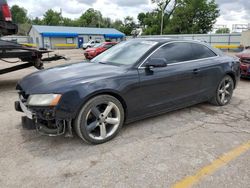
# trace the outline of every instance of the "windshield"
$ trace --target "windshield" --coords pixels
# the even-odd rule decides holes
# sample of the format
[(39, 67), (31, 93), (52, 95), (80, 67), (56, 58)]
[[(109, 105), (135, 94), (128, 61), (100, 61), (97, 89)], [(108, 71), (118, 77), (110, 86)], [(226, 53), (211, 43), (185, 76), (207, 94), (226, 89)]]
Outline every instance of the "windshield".
[(150, 41), (131, 40), (123, 42), (122, 42), (116, 45), (98, 56), (92, 60), (90, 62), (97, 63), (113, 64), (118, 65), (132, 65), (136, 63), (145, 53), (155, 45), (157, 44), (157, 42), (151, 41)]

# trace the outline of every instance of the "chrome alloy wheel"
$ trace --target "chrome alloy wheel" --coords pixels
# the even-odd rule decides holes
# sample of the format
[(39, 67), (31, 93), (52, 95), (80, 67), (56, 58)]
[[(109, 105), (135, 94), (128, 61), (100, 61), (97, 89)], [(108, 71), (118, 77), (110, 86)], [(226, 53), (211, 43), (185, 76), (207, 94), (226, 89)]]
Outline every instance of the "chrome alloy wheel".
[(117, 130), (119, 126), (121, 119), (121, 114), (119, 108), (113, 102), (109, 102), (107, 103), (103, 103), (95, 105), (91, 108), (87, 114), (86, 118), (85, 125), (87, 132), (87, 133), (92, 139), (99, 140), (103, 140), (113, 135)]
[(218, 97), (218, 98), (223, 105), (229, 103), (231, 99), (233, 91), (234, 84), (232, 79), (229, 78), (231, 77), (225, 77), (221, 83), (219, 87), (218, 94), (217, 93)]

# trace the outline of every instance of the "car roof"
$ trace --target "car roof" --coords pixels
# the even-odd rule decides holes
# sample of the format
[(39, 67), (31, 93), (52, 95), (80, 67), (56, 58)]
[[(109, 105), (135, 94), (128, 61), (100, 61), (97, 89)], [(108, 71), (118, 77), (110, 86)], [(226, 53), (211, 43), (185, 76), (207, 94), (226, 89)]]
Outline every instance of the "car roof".
[(211, 45), (209, 43), (202, 41), (196, 40), (186, 39), (170, 38), (137, 38), (133, 40), (147, 41), (151, 41), (159, 43), (157, 44), (162, 44), (170, 42), (182, 42), (197, 43), (202, 44), (210, 48), (211, 48)]
[(169, 38), (136, 38), (132, 40), (145, 41), (149, 41), (160, 42), (164, 42), (175, 41), (173, 39)]
[(196, 40), (185, 39), (171, 38), (167, 38), (163, 37), (161, 38), (137, 38), (134, 40), (148, 41), (152, 41), (160, 43), (173, 42), (191, 42), (191, 43), (193, 42), (198, 43), (205, 44), (204, 42)]
[(210, 44), (202, 41), (196, 40), (186, 39), (170, 38), (163, 37), (161, 38), (162, 37), (156, 38), (145, 38), (141, 37), (143, 38), (137, 38), (133, 40), (146, 41), (150, 41), (157, 42), (159, 47), (161, 45), (162, 45), (169, 42), (182, 42), (197, 43), (203, 45), (207, 47), (217, 54), (218, 55), (223, 55), (223, 52), (220, 50), (211, 46)]

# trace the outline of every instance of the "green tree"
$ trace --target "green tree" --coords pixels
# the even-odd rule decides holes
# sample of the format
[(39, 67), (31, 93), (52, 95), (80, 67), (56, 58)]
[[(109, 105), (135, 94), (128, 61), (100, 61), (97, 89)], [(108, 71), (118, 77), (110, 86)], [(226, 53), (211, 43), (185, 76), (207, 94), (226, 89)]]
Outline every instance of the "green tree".
[(123, 33), (127, 35), (131, 35), (132, 29), (133, 31), (136, 27), (136, 24), (133, 18), (133, 17), (128, 16), (124, 18), (124, 22), (121, 28), (120, 29)]
[(217, 30), (216, 31), (217, 34), (230, 33), (230, 29), (228, 28), (221, 28)]
[(162, 36), (163, 32), (164, 24), (164, 20), (169, 19), (172, 14), (174, 11), (177, 5), (178, 0), (150, 0), (153, 2), (151, 3), (157, 4), (158, 9), (157, 9), (159, 13), (160, 11), (161, 17), (161, 22), (160, 33)]
[(65, 26), (92, 27), (102, 27), (108, 28), (112, 27), (125, 32), (130, 35), (132, 30), (135, 28), (135, 22), (132, 17), (127, 17), (123, 20), (125, 21), (117, 20), (113, 21), (108, 17), (103, 17), (100, 11), (91, 8), (85, 11), (78, 19), (74, 20), (71, 19), (66, 17), (63, 17), (60, 12), (55, 11), (51, 9), (47, 10), (44, 14), (42, 19), (38, 17), (33, 18), (29, 19), (27, 15), (27, 11), (23, 8), (19, 7), (18, 5), (14, 5), (11, 9), (13, 17), (14, 22), (18, 23), (19, 25), (20, 34), (25, 35), (23, 34), (27, 34), (27, 30), (29, 30), (30, 24), (39, 25), (61, 25)]
[(62, 17), (60, 12), (52, 11), (54, 10), (50, 9), (46, 12), (45, 12), (43, 20), (43, 23), (46, 25), (52, 25), (56, 26), (57, 25), (61, 25), (63, 22)]
[(218, 6), (215, 2), (215, 0), (180, 0), (172, 16), (173, 16), (169, 23), (163, 32), (168, 33), (187, 34), (198, 33), (203, 34), (208, 32), (211, 31), (219, 15), (219, 11)]
[(146, 14), (143, 12), (142, 12), (138, 14), (137, 18), (141, 27), (142, 25), (144, 27), (145, 26), (145, 22)]
[(31, 20), (31, 23), (34, 25), (43, 25), (44, 24), (42, 19), (41, 19), (37, 17), (36, 18)]
[(102, 15), (100, 11), (95, 10), (92, 8), (89, 9), (81, 15), (81, 16), (78, 20), (78, 24), (79, 26), (96, 27), (101, 27), (102, 19)]
[(111, 22), (111, 27), (116, 29), (120, 31), (122, 30), (124, 26), (123, 21), (122, 21), (118, 19), (116, 20), (112, 23)]
[(112, 20), (109, 18), (107, 17), (103, 17), (105, 18), (102, 18), (100, 26), (104, 28), (108, 28), (112, 27)]
[(161, 13), (157, 11), (153, 11), (153, 12), (141, 13), (138, 16), (139, 23), (140, 25), (144, 30), (144, 32), (143, 33), (147, 35), (156, 35), (160, 34), (161, 28)]
[(23, 24), (28, 22), (29, 20), (27, 16), (27, 10), (23, 8), (18, 6), (19, 5), (13, 5), (10, 10), (12, 15), (13, 22), (19, 24)]
[(31, 27), (31, 24), (29, 23), (25, 23), (23, 24), (19, 24), (18, 27), (18, 35), (25, 35), (23, 36), (28, 35), (28, 33)]
[(76, 21), (69, 18), (67, 18), (63, 17), (62, 20), (62, 21), (61, 25), (66, 26), (77, 26), (77, 25)]

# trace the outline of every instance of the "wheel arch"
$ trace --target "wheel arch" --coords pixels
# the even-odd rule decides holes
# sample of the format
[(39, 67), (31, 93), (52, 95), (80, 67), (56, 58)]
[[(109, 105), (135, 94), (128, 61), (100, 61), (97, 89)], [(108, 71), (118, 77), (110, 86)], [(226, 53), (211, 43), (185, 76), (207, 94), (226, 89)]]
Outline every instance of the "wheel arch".
[(233, 79), (234, 85), (234, 90), (236, 86), (236, 77), (234, 73), (232, 72), (228, 72), (225, 74), (229, 76)]
[(95, 97), (102, 95), (109, 95), (116, 98), (122, 105), (124, 110), (124, 121), (126, 121), (127, 113), (127, 106), (126, 102), (122, 96), (117, 92), (113, 90), (100, 90), (102, 91), (98, 91), (91, 94), (85, 97), (85, 98), (81, 104), (79, 106), (76, 112), (75, 117), (76, 117), (79, 112), (80, 112), (82, 108), (86, 103), (86, 102)]

